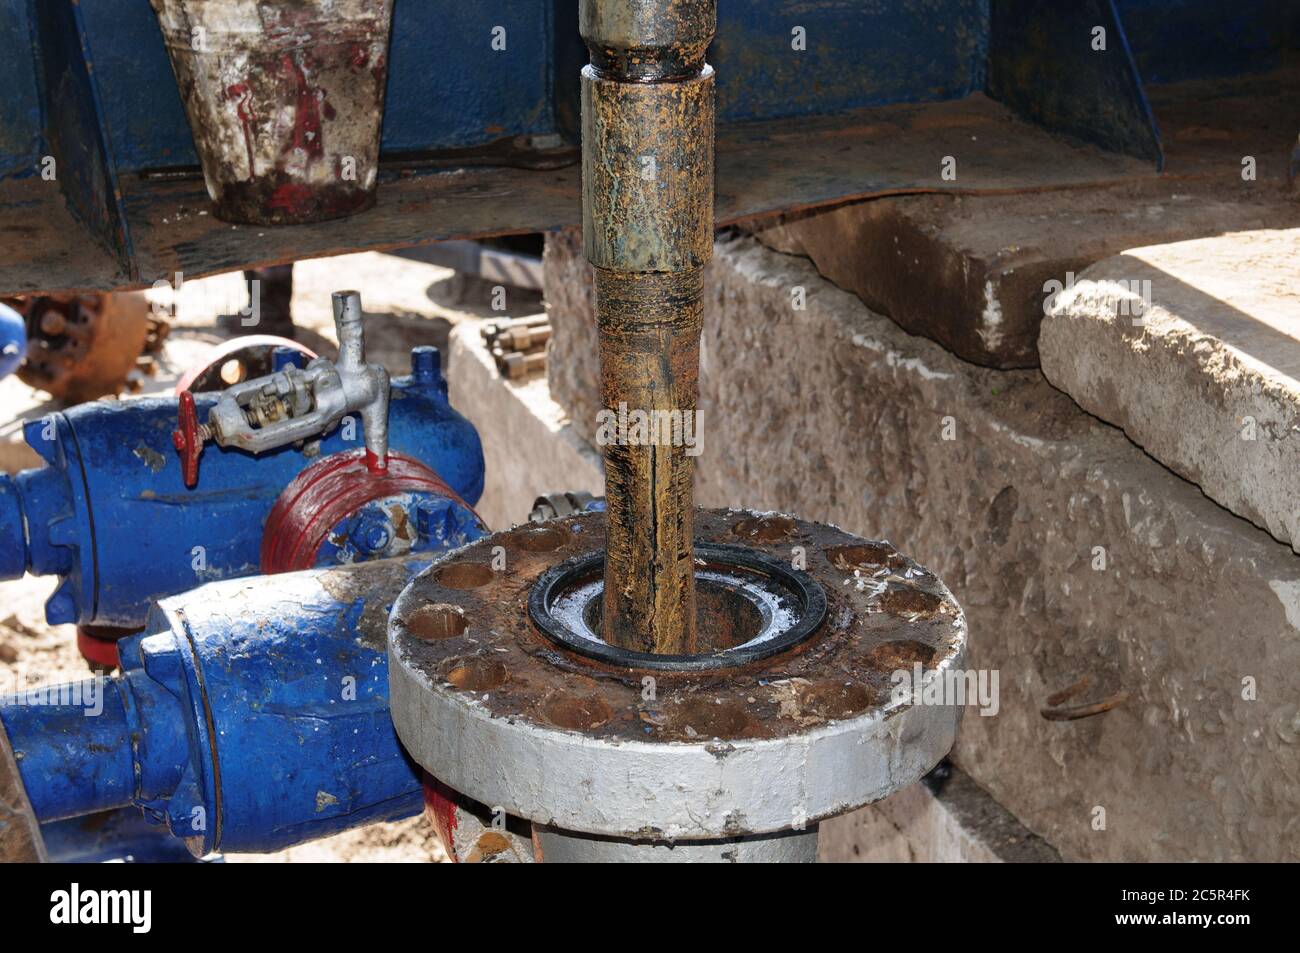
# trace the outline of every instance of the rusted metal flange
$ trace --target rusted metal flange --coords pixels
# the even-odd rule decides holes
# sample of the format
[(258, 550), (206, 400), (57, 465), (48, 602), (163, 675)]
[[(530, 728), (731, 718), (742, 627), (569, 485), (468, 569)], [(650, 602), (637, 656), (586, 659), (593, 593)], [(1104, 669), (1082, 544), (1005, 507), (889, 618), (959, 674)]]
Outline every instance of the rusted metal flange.
[[(774, 655), (702, 671), (666, 671), (618, 665), (564, 648), (537, 627), (528, 607), (539, 580), (563, 564), (571, 568), (600, 553), (605, 545), (605, 514), (587, 513), (496, 534), (445, 556), (413, 581), (394, 605), (389, 628), (391, 707), (398, 734), (415, 759), (440, 781), (471, 798), (556, 829), (644, 842), (709, 840), (796, 829), (876, 800), (916, 780), (949, 752), (961, 709), (895, 698), (890, 677), (897, 671), (960, 669), (966, 644), (965, 618), (953, 597), (936, 577), (885, 543), (867, 541), (834, 528), (775, 514), (714, 510), (696, 513), (697, 541), (703, 548), (747, 546), (761, 564), (780, 563), (825, 594), (824, 619), (814, 632)], [(701, 649), (716, 652), (750, 641), (763, 622), (724, 585), (700, 602)], [(601, 614), (582, 608), (578, 614), (597, 621)]]
[[(486, 530), (477, 514), (431, 469), (412, 457), (390, 452), (386, 471), (377, 475), (369, 469), (363, 449), (329, 455), (300, 473), (283, 491), (266, 519), (259, 566), (264, 574), (290, 572), (332, 563), (401, 556), (433, 538), (440, 548), (464, 542), (467, 529)], [(426, 515), (432, 519), (432, 525), (423, 525)]]

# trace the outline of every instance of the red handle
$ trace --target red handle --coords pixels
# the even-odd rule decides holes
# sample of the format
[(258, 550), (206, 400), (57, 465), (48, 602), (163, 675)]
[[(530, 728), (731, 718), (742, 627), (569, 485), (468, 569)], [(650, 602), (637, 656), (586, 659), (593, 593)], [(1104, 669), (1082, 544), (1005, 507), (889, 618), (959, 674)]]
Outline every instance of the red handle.
[(203, 441), (200, 436), (195, 401), (191, 392), (186, 391), (179, 395), (178, 412), (178, 427), (172, 434), (173, 443), (180, 456), (184, 482), (187, 487), (192, 488), (197, 485), (199, 459), (203, 446)]

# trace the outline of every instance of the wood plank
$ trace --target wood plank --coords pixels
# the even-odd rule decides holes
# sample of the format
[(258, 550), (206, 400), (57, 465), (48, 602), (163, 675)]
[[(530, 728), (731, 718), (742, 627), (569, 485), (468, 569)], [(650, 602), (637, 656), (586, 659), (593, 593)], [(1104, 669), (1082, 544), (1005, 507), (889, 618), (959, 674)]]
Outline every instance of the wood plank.
[[(123, 179), (125, 207), (135, 255), (132, 275), (123, 275), (108, 252), (95, 244), (39, 180), (0, 183), (0, 235), (6, 239), (0, 270), (0, 294), (41, 289), (141, 287), (181, 272), (189, 278), (251, 266), (369, 249), (380, 250), (450, 239), (551, 230), (580, 222), (580, 171), (576, 165), (543, 171), (501, 167), (471, 167), (421, 171), (385, 168), (376, 208), (343, 221), (278, 228), (231, 226), (213, 218), (200, 178), (163, 179), (128, 176)], [(978, 94), (948, 102), (873, 108), (835, 116), (737, 124), (719, 129), (717, 221), (723, 225), (885, 194), (928, 192), (997, 193), (1070, 188), (1157, 179), (1152, 165), (1058, 137), (1018, 120), (1000, 104)], [(1225, 163), (1185, 162), (1183, 175), (1222, 175)], [(1224, 156), (1238, 146), (1230, 137), (1212, 143)], [(944, 157), (955, 159), (956, 179), (943, 178)]]

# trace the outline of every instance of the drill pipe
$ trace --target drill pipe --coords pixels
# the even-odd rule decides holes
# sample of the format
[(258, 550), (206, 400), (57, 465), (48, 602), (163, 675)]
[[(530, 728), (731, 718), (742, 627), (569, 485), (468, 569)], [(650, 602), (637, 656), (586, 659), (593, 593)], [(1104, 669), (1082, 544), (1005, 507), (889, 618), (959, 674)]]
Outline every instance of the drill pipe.
[[(609, 416), (659, 411), (658, 421), (693, 419), (697, 406), (703, 267), (711, 259), (713, 231), (715, 88), (704, 54), (716, 29), (716, 0), (583, 0), (580, 9), (581, 30), (592, 60), (582, 73), (584, 252), (596, 270), (596, 296), (603, 402)], [(625, 649), (662, 654), (688, 654), (696, 651), (693, 539), (693, 458), (668, 425), (632, 433), (618, 428), (615, 439), (604, 439), (609, 528), (603, 605), (604, 639)]]

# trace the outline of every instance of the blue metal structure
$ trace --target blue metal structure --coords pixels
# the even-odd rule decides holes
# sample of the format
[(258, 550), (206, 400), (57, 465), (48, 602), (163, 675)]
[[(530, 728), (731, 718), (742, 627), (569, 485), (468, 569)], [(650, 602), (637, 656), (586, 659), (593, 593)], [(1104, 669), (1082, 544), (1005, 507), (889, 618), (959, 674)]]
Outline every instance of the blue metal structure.
[[(304, 469), (324, 456), (364, 446), (364, 427), (340, 427), (317, 443), (288, 447), (256, 456), (235, 449), (207, 448), (198, 487), (186, 488), (171, 435), (177, 419), (177, 400), (171, 397), (85, 404), (26, 424), (26, 438), (48, 465), (13, 476), (0, 475), (0, 579), (17, 578), (25, 572), (63, 577), (46, 606), (47, 621), (139, 628), (156, 600), (214, 580), (257, 574), (264, 523), (281, 491)], [(412, 352), (413, 375), (393, 380), (389, 417), (390, 446), (435, 470), (459, 498), (472, 505), (483, 491), (482, 447), (474, 427), (449, 405), (435, 350), (424, 348)], [(458, 545), (477, 520), (451, 499), (424, 500), (421, 518), (425, 528), (410, 543), (415, 551)], [(366, 528), (381, 513), (359, 512), (355, 526), (337, 527), (327, 558), (340, 562), (382, 555), (392, 541), (379, 540)], [(218, 395), (196, 395), (201, 421)]]
[(0, 380), (17, 369), (26, 353), (26, 335), (24, 318), (7, 306), (0, 304)]
[[(196, 861), (183, 842), (169, 836), (147, 820), (141, 810), (133, 806), (40, 825), (40, 833), (49, 863), (192, 863)], [(221, 857), (209, 859), (220, 863)]]
[[(1162, 169), (1163, 155), (1159, 134), (1114, 0), (1079, 0), (1063, 8), (1030, 0), (992, 0), (991, 43), (987, 91), (1027, 118), (1111, 150), (1150, 160)], [(1074, 43), (1062, 43), (1062, 35), (1076, 38)]]
[(163, 600), (152, 612), (145, 632), (120, 642), (121, 675), (14, 694), (0, 700), (0, 719), (18, 759), (22, 783), (42, 825), (134, 805), (185, 842), (193, 854), (271, 851), (364, 824), (411, 816), (422, 808), (421, 774), (398, 742), (388, 710), (386, 627), (390, 606), (410, 579), (429, 565), (428, 558), (413, 556), (344, 567), (214, 583), (188, 594)]
[[(708, 56), (718, 69), (719, 128), (747, 121), (837, 116), (865, 107), (959, 99), (981, 91), (1002, 101), (1023, 118), (1116, 151), (1160, 162), (1159, 137), (1145, 100), (1145, 83), (1261, 71), (1277, 67), (1300, 41), (1300, 13), (1294, 4), (1255, 0), (1087, 0), (1065, 5), (1019, 0), (900, 0), (891, 4), (857, 0), (721, 0), (716, 43)], [(140, 176), (154, 171), (193, 168), (198, 160), (157, 23), (145, 0), (0, 0), (0, 39), (7, 53), (0, 63), (0, 181), (39, 176), (45, 156), (59, 160), (57, 183), (87, 236), (112, 251), (120, 266), (117, 283), (150, 282), (134, 249), (149, 244), (132, 231), (156, 227), (148, 210), (156, 196)], [(382, 143), (389, 164), (447, 154), (462, 157), (508, 141), (523, 152), (577, 139), (578, 73), (585, 60), (576, 28), (578, 0), (507, 0), (472, 5), (436, 0), (396, 0)], [(1107, 29), (1106, 55), (1096, 56), (1088, 41), (1095, 25)], [(33, 193), (22, 200), (37, 214), (43, 200)], [(500, 231), (500, 223), (485, 219), (482, 232)], [(5, 210), (21, 221), (22, 208)]]

